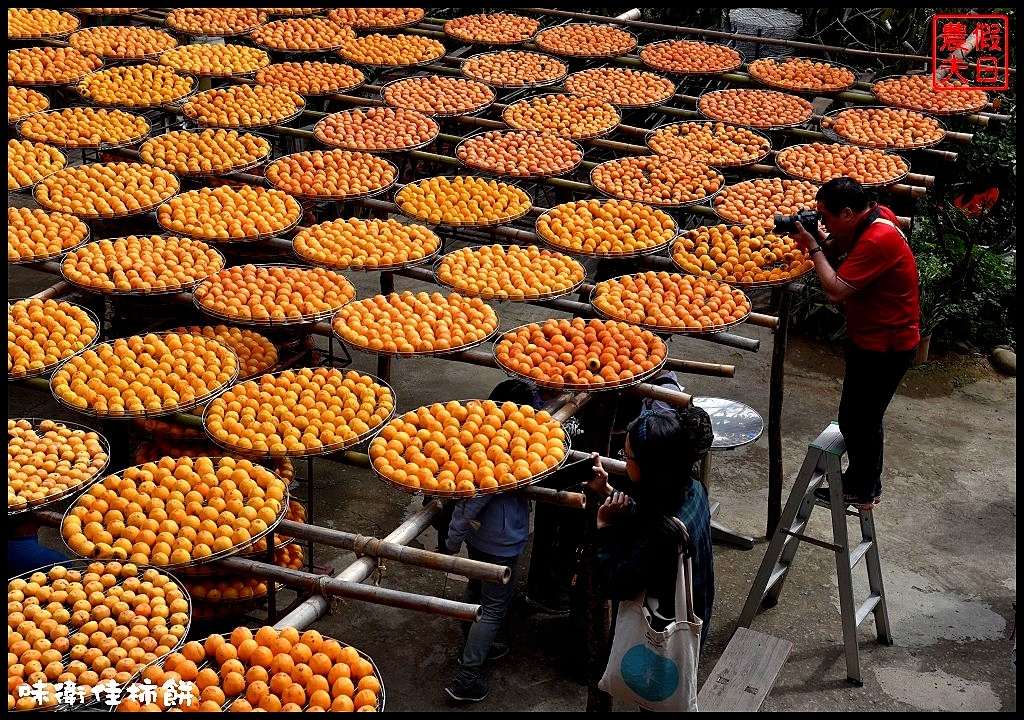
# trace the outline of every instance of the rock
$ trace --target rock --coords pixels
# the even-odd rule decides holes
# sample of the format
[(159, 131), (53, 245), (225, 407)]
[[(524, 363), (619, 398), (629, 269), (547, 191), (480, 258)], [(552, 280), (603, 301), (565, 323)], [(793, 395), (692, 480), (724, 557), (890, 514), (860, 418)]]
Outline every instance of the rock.
[(1007, 375), (1016, 376), (1016, 355), (1014, 350), (1008, 346), (998, 346), (992, 349), (991, 358), (992, 362), (996, 369)]
[(959, 339), (954, 341), (953, 346), (956, 351), (966, 355), (980, 355), (977, 348), (968, 341)]

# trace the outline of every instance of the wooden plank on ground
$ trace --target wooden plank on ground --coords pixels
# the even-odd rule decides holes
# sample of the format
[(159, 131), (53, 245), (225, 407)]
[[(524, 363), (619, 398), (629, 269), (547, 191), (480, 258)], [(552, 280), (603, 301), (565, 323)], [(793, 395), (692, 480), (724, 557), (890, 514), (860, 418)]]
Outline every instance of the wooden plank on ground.
[(699, 692), (697, 705), (700, 712), (754, 712), (758, 711), (777, 679), (780, 671), (792, 648), (790, 641), (761, 633), (745, 627), (739, 627)]

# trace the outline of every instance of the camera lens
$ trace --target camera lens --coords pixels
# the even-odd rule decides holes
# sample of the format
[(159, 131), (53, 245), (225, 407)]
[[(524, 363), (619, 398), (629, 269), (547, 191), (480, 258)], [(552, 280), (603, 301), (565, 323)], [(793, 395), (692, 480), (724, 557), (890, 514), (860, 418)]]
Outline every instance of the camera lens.
[(774, 223), (774, 231), (781, 233), (787, 233), (796, 232), (795, 222), (797, 218), (795, 216), (787, 215), (780, 215), (778, 214), (773, 217)]

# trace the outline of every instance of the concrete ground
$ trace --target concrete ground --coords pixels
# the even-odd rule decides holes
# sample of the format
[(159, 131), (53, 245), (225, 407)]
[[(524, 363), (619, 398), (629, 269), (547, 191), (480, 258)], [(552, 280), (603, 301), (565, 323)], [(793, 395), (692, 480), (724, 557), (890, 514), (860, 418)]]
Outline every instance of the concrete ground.
[[(951, 355), (911, 370), (888, 411), (884, 502), (875, 512), (893, 646), (879, 645), (871, 616), (858, 629), (863, 688), (847, 683), (833, 554), (807, 543), (801, 547), (777, 606), (756, 615), (752, 628), (793, 642), (792, 652), (763, 708), (767, 711), (1016, 711), (1016, 674), (1010, 663), (1016, 584), (1016, 381), (993, 372), (985, 358)], [(311, 626), (369, 653), (377, 665), (385, 686), (387, 710), (524, 711), (583, 711), (588, 700), (566, 618), (537, 614), (524, 603), (526, 555), (503, 635), (512, 652), (485, 670), (492, 694), (482, 703), (455, 707), (442, 690), (455, 669), (462, 640), (457, 620), (353, 600), (336, 600), (334, 611)], [(727, 644), (767, 546), (765, 537), (769, 439), (766, 435), (745, 447), (714, 455), (711, 495), (723, 504), (718, 520), (757, 539), (752, 551), (716, 543), (717, 593), (711, 635), (699, 668), (702, 683)], [(791, 337), (785, 364), (785, 400), (782, 414), (785, 498), (810, 442), (834, 419), (840, 392), (843, 360), (836, 349)], [(313, 523), (382, 538), (420, 508), (422, 500), (381, 483), (368, 471), (328, 460), (315, 462)], [(741, 400), (767, 418), (773, 333), (766, 329), (742, 324), (735, 333), (761, 340), (760, 352), (750, 353), (691, 338), (673, 338), (669, 353), (676, 358), (736, 365), (734, 379), (682, 375), (688, 393)], [(501, 371), (438, 359), (395, 359), (392, 380), (401, 412), (432, 401), (484, 397), (504, 375)], [(388, 561), (379, 585), (436, 597), (461, 598), (463, 578)], [(9, 384), (8, 415), (58, 417), (98, 427), (95, 421), (65, 411), (44, 393)], [(55, 282), (54, 275), (9, 267), (9, 298), (24, 297)], [(540, 308), (506, 303), (496, 306), (504, 328), (559, 314)], [(315, 562), (341, 571), (354, 556), (319, 545)], [(828, 513), (818, 508), (811, 519), (811, 532), (831, 540)], [(361, 298), (379, 292), (375, 274), (354, 277)], [(377, 358), (353, 351), (353, 368), (376, 374)], [(866, 574), (862, 564), (853, 570), (858, 599), (866, 596)], [(428, 529), (412, 545), (434, 550), (437, 537)], [(432, 287), (398, 276), (397, 290)], [(44, 542), (60, 544), (55, 530), (43, 529)]]

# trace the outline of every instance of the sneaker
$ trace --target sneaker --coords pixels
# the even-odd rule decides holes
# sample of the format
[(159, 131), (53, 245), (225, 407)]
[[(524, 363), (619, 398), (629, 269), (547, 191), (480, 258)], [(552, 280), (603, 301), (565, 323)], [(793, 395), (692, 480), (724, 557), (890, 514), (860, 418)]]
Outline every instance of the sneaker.
[(498, 660), (508, 655), (510, 649), (507, 644), (499, 642), (493, 642), (489, 650), (487, 657), (488, 661)]
[(568, 615), (570, 610), (569, 606), (567, 601), (561, 602), (552, 602), (545, 599), (536, 599), (527, 595), (525, 599), (527, 605), (532, 608), (542, 613), (558, 616)]
[(478, 702), (484, 700), (489, 693), (489, 688), (485, 682), (478, 677), (475, 677), (469, 680), (463, 680), (458, 677), (445, 687), (445, 691), (453, 700), (461, 702)]
[[(881, 503), (881, 492), (864, 497), (849, 493), (843, 493), (843, 502), (848, 505), (852, 505), (861, 510), (870, 510)], [(827, 505), (831, 502), (830, 488), (826, 487), (815, 489), (814, 494), (816, 501)]]

